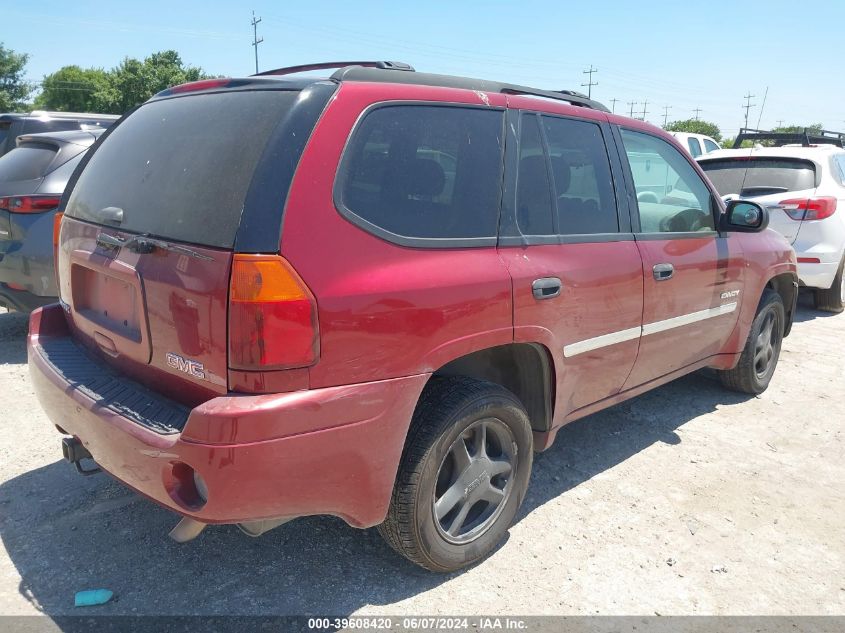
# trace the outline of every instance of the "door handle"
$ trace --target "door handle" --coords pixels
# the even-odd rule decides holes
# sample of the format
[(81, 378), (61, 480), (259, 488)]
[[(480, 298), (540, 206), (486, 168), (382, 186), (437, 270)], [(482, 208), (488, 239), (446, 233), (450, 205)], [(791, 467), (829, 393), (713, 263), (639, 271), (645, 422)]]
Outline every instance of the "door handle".
[(670, 263), (661, 263), (653, 266), (653, 275), (655, 280), (660, 281), (667, 280), (673, 277), (674, 271), (674, 266)]
[(539, 300), (553, 298), (560, 295), (562, 287), (562, 283), (560, 279), (555, 277), (537, 278), (532, 284), (532, 291), (534, 298)]

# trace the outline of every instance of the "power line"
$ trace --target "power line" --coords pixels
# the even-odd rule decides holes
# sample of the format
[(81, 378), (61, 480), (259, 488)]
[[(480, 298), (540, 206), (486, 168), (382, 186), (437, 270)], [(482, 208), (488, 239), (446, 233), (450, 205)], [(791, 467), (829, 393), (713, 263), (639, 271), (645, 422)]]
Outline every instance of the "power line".
[(596, 73), (598, 69), (594, 69), (591, 64), (589, 70), (582, 71), (582, 74), (588, 74), (589, 76), (588, 83), (582, 83), (581, 86), (588, 88), (588, 98), (591, 98), (591, 88), (598, 85), (598, 82), (592, 82), (592, 77), (593, 73)]
[(670, 105), (665, 105), (664, 107), (663, 105), (664, 113), (663, 117), (664, 115), (663, 127), (665, 128), (668, 122), (668, 116), (669, 110), (673, 107)]
[(746, 101), (746, 104), (741, 108), (745, 109), (745, 123), (744, 127), (747, 128), (748, 126), (748, 119), (750, 110), (752, 107), (756, 107), (756, 104), (751, 104), (750, 100), (756, 96), (751, 94), (749, 90), (749, 93), (743, 97)]
[(614, 98), (612, 100), (611, 98), (612, 112), (613, 113), (615, 113), (615, 104), (617, 103), (618, 99)]
[(630, 113), (629, 115), (632, 119), (634, 116), (634, 106), (637, 105), (637, 102), (627, 102), (627, 103), (630, 107)]
[(255, 56), (255, 71), (256, 75), (259, 71), (258, 60), (258, 45), (264, 41), (262, 37), (258, 39), (257, 32), (257, 25), (263, 20), (260, 17), (256, 19), (254, 11), (252, 13), (252, 24), (254, 32), (254, 37), (252, 45), (254, 46)]

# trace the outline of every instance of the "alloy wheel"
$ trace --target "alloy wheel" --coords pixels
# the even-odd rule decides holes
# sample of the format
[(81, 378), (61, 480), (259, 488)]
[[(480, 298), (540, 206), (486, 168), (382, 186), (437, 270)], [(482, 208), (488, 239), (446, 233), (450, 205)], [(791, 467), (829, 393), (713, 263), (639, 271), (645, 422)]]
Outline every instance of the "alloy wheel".
[(516, 444), (510, 428), (498, 418), (485, 418), (470, 425), (452, 444), (439, 467), (433, 500), (433, 514), (435, 525), (443, 538), (454, 544), (465, 544), (481, 536), (493, 525), (507, 502), (511, 493), (513, 477), (517, 466)]

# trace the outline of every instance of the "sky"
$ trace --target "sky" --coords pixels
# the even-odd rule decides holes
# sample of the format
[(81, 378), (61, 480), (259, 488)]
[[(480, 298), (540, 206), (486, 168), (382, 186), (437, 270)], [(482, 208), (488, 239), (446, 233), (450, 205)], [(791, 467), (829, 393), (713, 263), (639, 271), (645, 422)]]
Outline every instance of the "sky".
[(812, 16), (798, 15), (810, 5), (779, 0), (587, 2), (524, 0), (429, 0), (419, 3), (374, 0), (286, 2), (255, 0), (251, 3), (148, 0), (133, 2), (53, 1), (28, 3), (0, 0), (4, 15), (0, 41), (7, 47), (30, 55), (26, 73), (33, 82), (67, 64), (112, 69), (126, 56), (142, 58), (157, 50), (176, 49), (185, 61), (215, 75), (242, 76), (254, 73), (252, 10), (262, 20), (258, 25), (260, 69), (336, 60), (396, 60), (409, 63), (418, 70), (491, 79), (550, 89), (573, 89), (587, 92), (585, 70), (594, 67), (592, 96), (619, 113), (642, 115), (645, 102), (646, 120), (661, 125), (668, 105), (668, 121), (693, 118), (700, 107), (700, 118), (718, 123), (724, 136), (733, 136), (743, 123), (745, 95), (752, 94), (748, 125), (769, 128), (780, 124), (824, 124), (826, 129), (845, 130), (845, 88), (841, 33), (822, 26), (845, 23), (845, 1), (821, 0), (812, 3)]

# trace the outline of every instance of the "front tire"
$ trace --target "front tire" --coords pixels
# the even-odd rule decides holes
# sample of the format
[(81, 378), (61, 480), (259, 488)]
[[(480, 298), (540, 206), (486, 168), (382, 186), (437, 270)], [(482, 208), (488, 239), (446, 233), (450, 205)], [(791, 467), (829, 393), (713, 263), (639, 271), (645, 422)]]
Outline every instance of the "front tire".
[(843, 257), (832, 285), (829, 289), (815, 289), (814, 294), (814, 304), (817, 309), (834, 313), (839, 313), (843, 311), (845, 299), (845, 255)]
[(531, 427), (526, 411), (514, 394), (498, 385), (464, 377), (438, 378), (431, 380), (424, 390), (416, 409), (401, 460), (388, 514), (378, 530), (391, 547), (413, 562), (431, 571), (448, 572), (470, 565), (489, 554), (504, 536), (523, 500), (530, 476), (533, 454)]
[(766, 390), (774, 373), (780, 353), (785, 323), (785, 312), (781, 295), (770, 289), (766, 289), (762, 296), (744, 348), (738, 364), (732, 369), (718, 372), (722, 384), (730, 390), (758, 395)]

